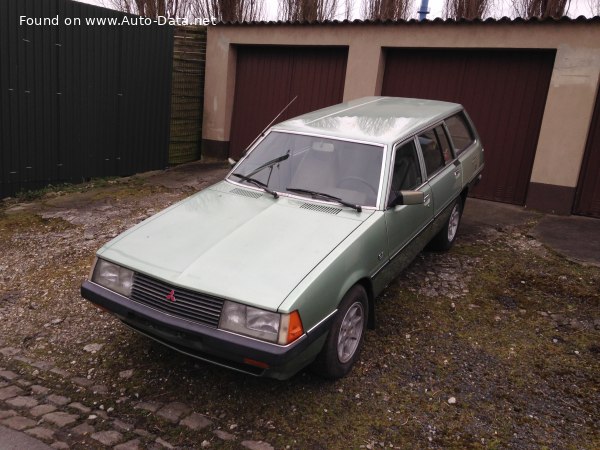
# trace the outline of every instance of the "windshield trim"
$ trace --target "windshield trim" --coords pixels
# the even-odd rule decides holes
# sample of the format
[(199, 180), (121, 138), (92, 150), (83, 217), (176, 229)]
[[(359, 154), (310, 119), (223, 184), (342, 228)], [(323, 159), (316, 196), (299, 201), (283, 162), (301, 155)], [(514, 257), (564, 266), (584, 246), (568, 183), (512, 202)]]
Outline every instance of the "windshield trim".
[[(327, 135), (315, 133), (300, 132), (270, 128), (267, 132), (250, 147), (246, 154), (236, 163), (226, 175), (225, 180), (226, 181), (236, 185), (260, 192), (265, 192), (261, 189), (247, 184), (240, 183), (230, 178), (236, 169), (255, 149), (269, 134), (273, 132), (300, 135), (322, 138), (368, 145), (382, 148), (383, 150), (380, 174), (378, 185), (377, 199), (374, 206), (368, 205), (360, 205), (363, 209), (374, 210), (380, 209), (383, 189), (384, 173), (386, 165), (386, 161), (388, 154), (388, 145), (384, 144), (360, 140)], [(308, 197), (275, 190), (281, 196), (304, 200), (309, 200), (319, 203), (330, 204), (339, 206), (339, 203), (331, 200), (325, 201), (312, 199)]]

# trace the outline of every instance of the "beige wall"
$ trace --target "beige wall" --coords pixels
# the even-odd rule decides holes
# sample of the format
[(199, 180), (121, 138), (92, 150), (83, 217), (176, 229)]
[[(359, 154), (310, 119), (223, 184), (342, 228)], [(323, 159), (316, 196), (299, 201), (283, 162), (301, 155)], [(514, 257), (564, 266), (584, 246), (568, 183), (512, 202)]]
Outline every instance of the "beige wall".
[(546, 23), (424, 24), (419, 23), (390, 25), (356, 24), (295, 26), (291, 25), (250, 25), (209, 27), (208, 34), (203, 139), (215, 141), (229, 141), (235, 78), (235, 49), (237, 44), (318, 45), (348, 45), (348, 57), (344, 96), (345, 101), (364, 96), (380, 94), (385, 60), (384, 47), (476, 48), (536, 48), (557, 49), (556, 63), (552, 75), (531, 181), (543, 184), (576, 187), (600, 73), (600, 25), (596, 22)]

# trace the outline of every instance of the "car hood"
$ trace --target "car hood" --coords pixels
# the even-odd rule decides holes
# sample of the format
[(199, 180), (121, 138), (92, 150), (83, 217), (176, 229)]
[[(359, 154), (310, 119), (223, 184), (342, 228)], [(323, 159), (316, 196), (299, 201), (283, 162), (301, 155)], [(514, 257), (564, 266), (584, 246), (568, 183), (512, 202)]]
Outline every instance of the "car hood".
[(276, 199), (269, 195), (239, 187), (226, 182), (221, 182), (185, 200), (150, 218), (114, 239), (99, 250), (98, 256), (178, 286), (272, 310), (276, 310), (293, 288), (329, 253), (367, 218), (373, 211), (357, 212), (348, 208), (325, 205), (284, 197)]

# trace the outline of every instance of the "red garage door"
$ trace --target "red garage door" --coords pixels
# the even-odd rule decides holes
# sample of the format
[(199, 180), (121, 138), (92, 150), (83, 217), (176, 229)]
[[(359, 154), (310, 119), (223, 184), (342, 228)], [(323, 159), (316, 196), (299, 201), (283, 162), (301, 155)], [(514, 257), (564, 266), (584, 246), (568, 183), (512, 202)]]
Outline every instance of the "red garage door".
[(600, 218), (600, 91), (596, 99), (595, 109), (589, 131), (587, 144), (579, 181), (574, 209), (574, 213), (584, 215)]
[(294, 116), (342, 102), (347, 58), (347, 47), (294, 47), (272, 46), (240, 46), (237, 50), (237, 61), (234, 106), (231, 129), (230, 155), (236, 159), (255, 138), (297, 94), (297, 99), (278, 120), (278, 122)]
[(381, 95), (434, 99), (461, 103), (466, 107), (480, 134), (485, 150), (486, 166), (483, 179), (472, 194), (479, 198), (524, 205), (556, 51), (519, 50), (388, 49)]

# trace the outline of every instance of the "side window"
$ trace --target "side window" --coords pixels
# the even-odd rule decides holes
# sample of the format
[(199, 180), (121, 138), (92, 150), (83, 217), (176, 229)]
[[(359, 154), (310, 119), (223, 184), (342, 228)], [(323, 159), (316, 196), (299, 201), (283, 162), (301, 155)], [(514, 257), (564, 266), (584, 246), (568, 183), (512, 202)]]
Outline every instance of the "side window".
[(437, 136), (445, 163), (446, 164), (452, 160), (453, 156), (451, 146), (443, 126), (441, 125), (435, 128), (435, 132)]
[(390, 193), (388, 203), (389, 206), (394, 202), (402, 190), (413, 190), (422, 184), (422, 179), (420, 166), (417, 154), (416, 146), (414, 140), (411, 141), (396, 149)]
[(428, 176), (430, 176), (440, 168), (444, 166), (445, 162), (442, 153), (436, 134), (433, 129), (431, 129), (423, 133), (418, 136), (419, 141), (422, 151)]
[(459, 113), (445, 120), (457, 156), (474, 142), (474, 136), (466, 119), (463, 113)]

